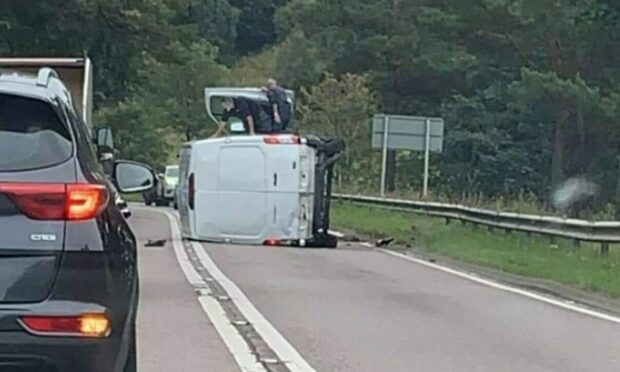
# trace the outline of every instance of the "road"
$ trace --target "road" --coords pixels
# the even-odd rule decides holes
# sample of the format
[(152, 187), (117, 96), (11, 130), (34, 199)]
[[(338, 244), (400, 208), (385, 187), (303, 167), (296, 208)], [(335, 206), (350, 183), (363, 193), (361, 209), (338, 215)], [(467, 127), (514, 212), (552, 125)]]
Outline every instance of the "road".
[(167, 371), (406, 371), (620, 371), (620, 319), (576, 311), (481, 283), (363, 246), (347, 246), (334, 250), (312, 250), (266, 247), (234, 246), (180, 242), (173, 210), (135, 208), (131, 222), (140, 240), (167, 238), (165, 247), (140, 247), (141, 295), (138, 330), (140, 372)]

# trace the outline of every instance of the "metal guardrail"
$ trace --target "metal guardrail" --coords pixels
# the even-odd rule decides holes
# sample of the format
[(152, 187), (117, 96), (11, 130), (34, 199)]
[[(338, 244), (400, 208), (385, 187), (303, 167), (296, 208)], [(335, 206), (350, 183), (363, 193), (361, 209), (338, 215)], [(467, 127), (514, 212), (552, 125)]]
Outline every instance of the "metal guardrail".
[(578, 244), (580, 241), (601, 243), (601, 255), (609, 255), (609, 243), (620, 243), (620, 222), (614, 221), (593, 222), (584, 220), (496, 211), (476, 208), (455, 204), (453, 204), (373, 197), (357, 195), (339, 194), (334, 193), (332, 197), (337, 200), (352, 202), (357, 204), (370, 205), (387, 209), (418, 213), (445, 218), (447, 223), (453, 220), (496, 228), (503, 229), (507, 231), (518, 231), (572, 239)]

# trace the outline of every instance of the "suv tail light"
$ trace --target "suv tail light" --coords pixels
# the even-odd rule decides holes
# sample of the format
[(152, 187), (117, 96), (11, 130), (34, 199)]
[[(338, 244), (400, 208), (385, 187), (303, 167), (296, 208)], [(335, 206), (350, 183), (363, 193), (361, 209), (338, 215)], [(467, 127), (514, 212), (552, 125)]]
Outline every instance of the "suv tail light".
[(191, 210), (193, 210), (195, 205), (195, 177), (193, 173), (189, 176), (188, 185), (188, 205)]
[(25, 316), (20, 318), (21, 325), (29, 332), (35, 335), (42, 336), (55, 336), (105, 338), (109, 336), (111, 332), (111, 322), (109, 318), (106, 314), (84, 314), (76, 316)]
[(94, 184), (68, 184), (26, 183), (0, 183), (0, 193), (6, 194), (23, 214), (34, 220), (86, 220), (98, 216), (107, 206), (109, 199), (109, 194), (106, 186)]

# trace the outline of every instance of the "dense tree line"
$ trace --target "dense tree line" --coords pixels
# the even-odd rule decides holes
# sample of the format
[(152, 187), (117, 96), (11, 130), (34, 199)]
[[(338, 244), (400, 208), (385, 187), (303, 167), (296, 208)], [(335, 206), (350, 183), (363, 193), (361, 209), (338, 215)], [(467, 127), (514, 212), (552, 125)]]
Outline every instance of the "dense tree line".
[[(73, 55), (88, 52), (96, 64), (98, 119), (117, 128), (124, 153), (159, 165), (167, 160), (180, 141), (202, 136), (214, 129), (205, 116), (202, 89), (207, 85), (255, 85), (272, 76), (299, 92), (297, 124), (300, 130), (346, 136), (349, 144), (344, 167), (340, 167), (339, 182), (344, 186), (366, 191), (378, 185), (379, 154), (370, 149), (368, 118), (375, 112), (441, 116), (446, 120), (445, 152), (432, 161), (432, 183), (434, 192), (453, 199), (474, 195), (509, 198), (526, 194), (545, 205), (552, 189), (570, 177), (583, 177), (599, 185), (599, 192), (586, 206), (593, 211), (612, 203), (620, 207), (620, 120), (620, 71), (615, 60), (620, 50), (620, 4), (610, 0), (458, 0), (79, 0), (21, 1), (0, 0), (0, 54), (5, 55)], [(390, 154), (394, 186), (400, 190), (420, 188), (421, 154), (403, 151)]]

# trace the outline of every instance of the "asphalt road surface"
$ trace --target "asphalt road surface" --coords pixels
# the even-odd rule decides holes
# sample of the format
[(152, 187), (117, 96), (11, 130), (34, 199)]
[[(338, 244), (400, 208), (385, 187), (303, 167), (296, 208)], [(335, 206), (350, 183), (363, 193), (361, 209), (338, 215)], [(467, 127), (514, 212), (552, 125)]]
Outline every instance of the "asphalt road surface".
[(141, 241), (167, 239), (165, 247), (140, 247), (141, 295), (138, 330), (139, 344), (139, 370), (143, 372), (172, 371), (477, 371), (620, 371), (620, 319), (525, 293), (460, 276), (363, 246), (347, 246), (334, 250), (317, 250), (187, 243), (181, 242), (174, 210), (135, 208), (131, 223)]

